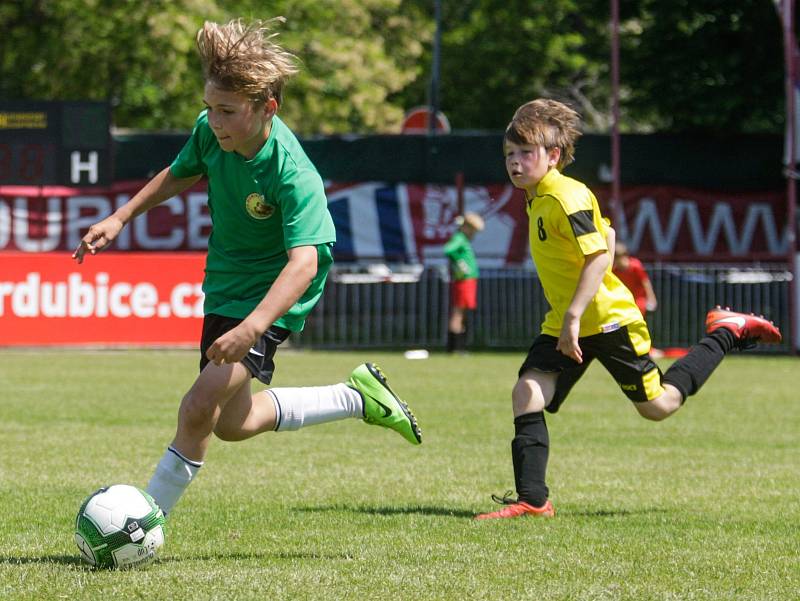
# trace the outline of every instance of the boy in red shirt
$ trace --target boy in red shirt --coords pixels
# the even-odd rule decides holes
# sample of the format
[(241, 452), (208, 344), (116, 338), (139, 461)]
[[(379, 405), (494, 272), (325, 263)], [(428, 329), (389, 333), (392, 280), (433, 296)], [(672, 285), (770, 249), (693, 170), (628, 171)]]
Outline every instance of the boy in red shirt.
[(643, 316), (649, 311), (654, 311), (657, 307), (657, 299), (649, 277), (643, 265), (640, 260), (629, 255), (627, 247), (621, 242), (616, 242), (613, 267), (613, 272), (632, 293), (636, 304)]

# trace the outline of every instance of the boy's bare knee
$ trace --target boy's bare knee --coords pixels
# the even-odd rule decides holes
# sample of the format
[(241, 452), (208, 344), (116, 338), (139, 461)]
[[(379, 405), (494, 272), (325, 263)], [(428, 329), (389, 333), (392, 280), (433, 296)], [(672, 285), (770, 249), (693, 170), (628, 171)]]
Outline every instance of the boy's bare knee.
[(181, 403), (179, 411), (179, 423), (190, 430), (195, 430), (200, 429), (207, 430), (210, 423), (213, 419), (215, 405), (209, 403), (207, 399), (193, 391), (189, 391), (184, 397)]
[(528, 395), (529, 391), (529, 387), (526, 382), (521, 379), (517, 381), (512, 390), (512, 401), (515, 402), (520, 399)]
[(236, 428), (230, 428), (219, 421), (214, 427), (213, 432), (216, 437), (223, 441), (230, 442), (238, 441), (243, 439), (240, 429)]
[(639, 411), (640, 415), (644, 418), (650, 421), (660, 422), (667, 418), (671, 414), (661, 413), (657, 413), (653, 412), (653, 413)]
[(543, 410), (545, 405), (542, 391), (539, 385), (531, 379), (520, 378), (517, 382), (512, 390), (512, 407), (515, 416), (522, 415), (528, 413), (539, 412)]
[(644, 418), (651, 421), (662, 421), (671, 415), (677, 408), (668, 407), (656, 400), (642, 403), (636, 403), (635, 406), (640, 415)]

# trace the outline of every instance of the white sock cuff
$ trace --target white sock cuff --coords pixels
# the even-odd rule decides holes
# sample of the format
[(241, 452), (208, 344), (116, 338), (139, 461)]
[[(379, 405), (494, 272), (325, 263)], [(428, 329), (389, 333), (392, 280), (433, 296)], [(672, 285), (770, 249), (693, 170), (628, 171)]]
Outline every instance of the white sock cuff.
[(278, 431), (281, 426), (283, 419), (283, 411), (280, 403), (278, 399), (276, 394), (270, 389), (266, 389), (265, 391), (272, 400), (275, 408), (276, 413), (275, 424), (273, 431)]
[(189, 460), (173, 447), (169, 446), (158, 463), (146, 490), (166, 514), (170, 513), (172, 509), (201, 468), (203, 462)]
[(168, 451), (172, 453), (185, 463), (192, 467), (199, 468), (203, 466), (204, 462), (200, 461), (191, 460), (187, 458), (178, 451), (172, 446), (168, 446)]

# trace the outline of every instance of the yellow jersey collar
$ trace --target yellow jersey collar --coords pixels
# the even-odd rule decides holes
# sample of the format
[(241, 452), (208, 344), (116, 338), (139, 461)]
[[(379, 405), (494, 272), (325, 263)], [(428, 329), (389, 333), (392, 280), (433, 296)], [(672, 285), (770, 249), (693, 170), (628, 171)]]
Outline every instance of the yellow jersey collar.
[(551, 185), (554, 181), (560, 177), (560, 173), (557, 168), (551, 168), (545, 175), (538, 183), (536, 189), (536, 196), (542, 195), (540, 191)]
[(528, 206), (530, 206), (535, 198), (541, 195), (540, 189), (543, 190), (554, 182), (560, 175), (559, 171), (555, 168), (551, 168), (537, 184), (534, 195), (530, 195), (526, 189), (525, 192), (525, 196)]

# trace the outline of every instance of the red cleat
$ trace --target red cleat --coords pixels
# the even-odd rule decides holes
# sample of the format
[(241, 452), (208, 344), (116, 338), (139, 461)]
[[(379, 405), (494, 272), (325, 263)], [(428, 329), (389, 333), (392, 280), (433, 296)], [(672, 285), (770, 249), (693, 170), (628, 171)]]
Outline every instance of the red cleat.
[(756, 342), (775, 343), (781, 342), (782, 336), (779, 330), (773, 323), (762, 316), (757, 316), (753, 314), (746, 314), (732, 311), (728, 308), (723, 309), (718, 305), (716, 308), (709, 311), (706, 317), (706, 332), (709, 334), (720, 328), (725, 328), (732, 332), (737, 340), (737, 346), (741, 349), (752, 348)]
[(538, 508), (531, 505), (525, 502), (519, 501), (507, 504), (504, 508), (494, 512), (480, 514), (476, 515), (474, 519), (479, 520), (503, 518), (513, 518), (526, 516), (555, 517), (555, 510), (553, 505), (549, 499), (543, 506)]

